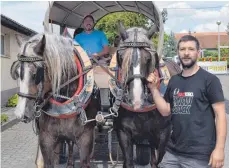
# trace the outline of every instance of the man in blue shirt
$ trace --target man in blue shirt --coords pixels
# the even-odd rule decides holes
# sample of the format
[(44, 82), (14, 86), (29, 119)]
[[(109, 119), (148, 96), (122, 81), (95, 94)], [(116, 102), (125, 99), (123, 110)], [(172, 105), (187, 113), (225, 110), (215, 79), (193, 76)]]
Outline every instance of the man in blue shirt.
[(75, 36), (75, 41), (79, 43), (81, 46), (87, 53), (89, 57), (95, 57), (100, 58), (109, 54), (108, 40), (107, 40), (106, 36), (103, 32), (98, 30), (94, 30), (94, 26), (95, 24), (94, 19), (91, 15), (87, 15), (83, 20), (83, 25), (84, 31), (81, 33)]

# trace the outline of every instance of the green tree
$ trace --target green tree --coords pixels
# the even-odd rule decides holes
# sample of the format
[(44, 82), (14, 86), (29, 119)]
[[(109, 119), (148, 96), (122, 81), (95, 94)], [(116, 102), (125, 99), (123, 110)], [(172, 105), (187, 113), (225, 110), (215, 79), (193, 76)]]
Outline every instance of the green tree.
[(218, 57), (218, 51), (216, 50), (205, 50), (204, 53), (204, 57)]
[[(229, 57), (229, 48), (222, 48), (221, 47), (220, 52), (221, 57)], [(225, 45), (228, 46), (229, 46), (229, 45)]]
[(226, 31), (229, 36), (229, 23), (228, 23)]
[(171, 32), (167, 39), (167, 42), (165, 39), (164, 45), (163, 49), (164, 47), (163, 53), (165, 57), (172, 57), (176, 55), (177, 53), (177, 42), (175, 38), (175, 36), (173, 32)]
[[(152, 39), (153, 42), (156, 49), (158, 47), (158, 43), (159, 37), (158, 33), (154, 35)], [(170, 36), (165, 33), (164, 34), (164, 43), (166, 43), (168, 41), (169, 37)]]
[[(221, 57), (229, 57), (229, 48), (220, 48), (220, 53)], [(225, 42), (227, 43), (222, 44), (222, 46), (229, 46), (229, 42)], [(218, 50), (218, 47), (217, 48)], [(217, 55), (218, 57), (218, 54)]]
[(106, 16), (100, 20), (99, 21), (96, 25), (95, 27), (96, 29), (104, 31), (108, 39), (110, 44), (113, 44), (113, 42), (115, 38), (118, 34), (118, 29), (117, 24), (119, 20), (124, 24), (125, 28), (135, 27), (142, 27), (146, 29), (148, 29), (152, 23), (149, 22), (147, 17), (142, 14), (135, 13), (131, 12), (116, 12), (118, 13), (113, 13)]

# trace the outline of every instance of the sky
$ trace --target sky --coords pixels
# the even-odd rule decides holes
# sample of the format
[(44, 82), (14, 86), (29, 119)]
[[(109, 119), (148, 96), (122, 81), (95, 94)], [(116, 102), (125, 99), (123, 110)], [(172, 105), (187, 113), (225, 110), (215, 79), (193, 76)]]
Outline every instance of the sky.
[[(168, 13), (168, 19), (165, 24), (164, 28), (166, 33), (172, 32), (179, 33), (191, 31), (192, 32), (218, 32), (218, 25), (215, 23), (219, 20), (221, 21), (220, 30), (221, 32), (225, 32), (227, 24), (229, 23), (229, 1), (194, 1), (155, 1), (155, 3), (161, 12), (163, 8), (166, 8)], [(43, 32), (43, 27), (42, 23), (44, 19), (45, 12), (48, 7), (48, 1), (1, 1), (1, 13), (8, 17), (29, 28), (39, 33)]]

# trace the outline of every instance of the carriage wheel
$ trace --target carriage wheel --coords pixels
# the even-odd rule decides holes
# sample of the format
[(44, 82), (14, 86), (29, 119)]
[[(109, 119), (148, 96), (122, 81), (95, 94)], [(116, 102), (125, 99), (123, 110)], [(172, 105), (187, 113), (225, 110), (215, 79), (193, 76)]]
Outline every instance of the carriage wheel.
[(151, 157), (151, 150), (149, 146), (147, 145), (136, 145), (136, 156), (135, 160), (136, 164), (143, 166), (148, 165), (150, 163)]

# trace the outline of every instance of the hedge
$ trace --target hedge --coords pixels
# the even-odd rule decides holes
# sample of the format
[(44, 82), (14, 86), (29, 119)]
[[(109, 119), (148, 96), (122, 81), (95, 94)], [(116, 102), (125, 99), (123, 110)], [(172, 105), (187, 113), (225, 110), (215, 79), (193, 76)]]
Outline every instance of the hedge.
[(6, 106), (9, 107), (15, 107), (17, 105), (18, 101), (18, 94), (15, 94), (9, 98)]

